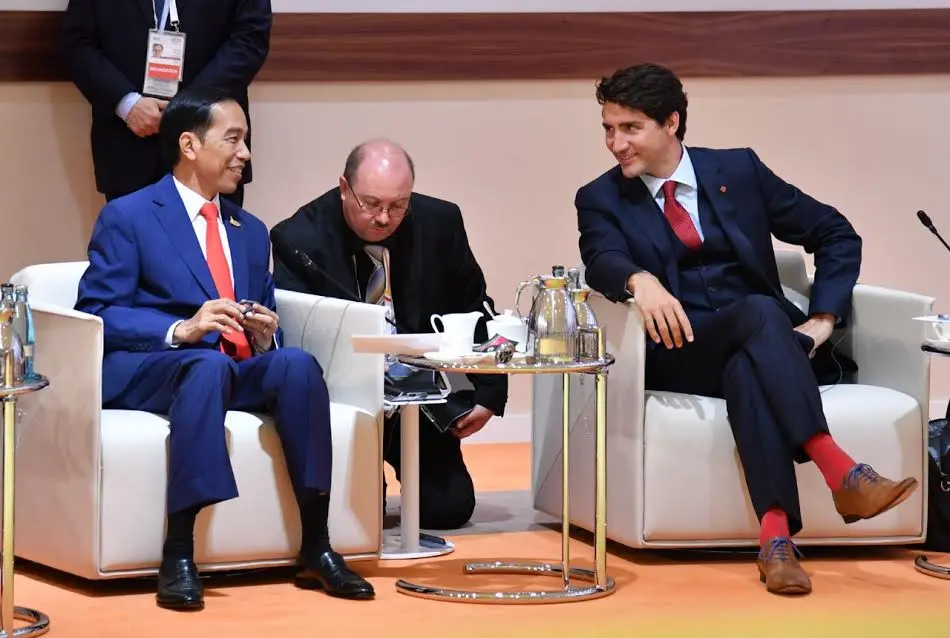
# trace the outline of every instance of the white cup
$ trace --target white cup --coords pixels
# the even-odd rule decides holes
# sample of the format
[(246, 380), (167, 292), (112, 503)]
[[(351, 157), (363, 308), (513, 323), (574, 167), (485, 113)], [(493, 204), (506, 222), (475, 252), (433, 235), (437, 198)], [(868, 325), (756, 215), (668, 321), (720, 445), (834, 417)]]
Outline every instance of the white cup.
[(950, 322), (940, 321), (935, 321), (930, 324), (931, 330), (934, 336), (934, 339), (938, 341), (950, 341)]
[[(471, 353), (474, 342), (474, 334), (478, 319), (483, 316), (481, 312), (475, 311), (468, 313), (432, 314), (429, 320), (434, 331), (442, 334), (439, 352), (446, 355), (463, 355)], [(441, 332), (436, 323), (438, 320), (442, 325)]]

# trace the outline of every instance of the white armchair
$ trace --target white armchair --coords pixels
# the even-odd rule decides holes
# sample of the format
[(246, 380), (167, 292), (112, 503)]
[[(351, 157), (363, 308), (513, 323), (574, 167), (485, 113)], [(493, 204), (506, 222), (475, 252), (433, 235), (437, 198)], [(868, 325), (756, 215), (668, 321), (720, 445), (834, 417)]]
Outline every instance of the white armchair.
[[(22, 416), (16, 466), (16, 556), (88, 579), (100, 579), (154, 574), (160, 562), (164, 529), (167, 417), (145, 412), (101, 409), (101, 368), (103, 353), (103, 326), (100, 318), (73, 310), (79, 281), (87, 262), (33, 265), (15, 274), (10, 281), (29, 286), (36, 331), (35, 370), (51, 379), (49, 387), (20, 400)], [(351, 559), (378, 557), (381, 546), (382, 500), (381, 454), (383, 355), (354, 353), (349, 335), (384, 333), (384, 310), (380, 307), (277, 290), (277, 303), (287, 346), (298, 346), (315, 355), (324, 369), (330, 395), (334, 463), (329, 534), (336, 550)], [(201, 511), (196, 526), (196, 562), (205, 571), (284, 565), (295, 561), (300, 538), (299, 516), (275, 427), (268, 416), (232, 411), (226, 417), (228, 444), (240, 497)]]
[[(618, 358), (608, 374), (607, 441), (607, 537), (629, 547), (751, 546), (757, 544), (758, 524), (750, 503), (723, 400), (684, 394), (644, 391), (645, 335), (641, 318), (633, 303), (617, 304), (592, 296), (592, 305), (599, 322), (606, 326), (608, 350)], [(856, 459), (893, 478), (914, 476), (922, 487), (898, 507), (875, 518), (845, 525), (835, 510), (827, 487), (813, 463), (796, 466), (804, 525), (796, 540), (800, 544), (899, 544), (923, 541), (926, 528), (926, 436), (929, 405), (929, 357), (920, 350), (926, 327), (910, 318), (931, 313), (933, 298), (866, 285), (855, 286), (850, 327), (832, 337), (860, 366), (856, 383), (821, 388), (824, 409), (832, 435)], [(555, 377), (535, 376), (533, 390), (533, 494), (536, 509), (560, 517), (561, 381)], [(591, 531), (593, 525), (594, 445), (593, 378), (572, 379), (570, 496), (572, 524)], [(805, 310), (810, 286), (802, 254), (792, 251), (776, 252), (785, 295)]]

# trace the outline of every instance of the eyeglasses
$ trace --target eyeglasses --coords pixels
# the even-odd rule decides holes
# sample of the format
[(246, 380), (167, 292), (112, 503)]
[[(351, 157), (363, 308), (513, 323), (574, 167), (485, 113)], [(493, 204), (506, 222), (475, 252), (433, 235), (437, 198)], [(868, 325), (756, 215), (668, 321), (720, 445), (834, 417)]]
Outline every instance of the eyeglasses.
[(409, 205), (408, 201), (405, 205), (396, 205), (384, 206), (380, 203), (364, 203), (355, 192), (347, 180), (345, 180), (348, 188), (353, 195), (358, 205), (365, 216), (370, 217), (375, 217), (386, 211), (392, 219), (400, 219), (408, 213), (409, 209)]

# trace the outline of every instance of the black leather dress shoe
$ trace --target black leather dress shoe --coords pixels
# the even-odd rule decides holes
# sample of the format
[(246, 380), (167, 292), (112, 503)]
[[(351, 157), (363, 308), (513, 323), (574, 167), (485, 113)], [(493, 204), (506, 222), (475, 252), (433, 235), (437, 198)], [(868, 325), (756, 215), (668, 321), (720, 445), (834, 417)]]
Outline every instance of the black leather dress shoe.
[(294, 585), (303, 589), (323, 589), (329, 595), (341, 598), (359, 600), (371, 599), (375, 597), (375, 592), (372, 585), (348, 567), (343, 557), (333, 550), (322, 553), (315, 561), (308, 561), (303, 570), (296, 575)]
[(203, 609), (204, 605), (202, 588), (197, 567), (191, 559), (186, 558), (177, 560), (169, 566), (163, 565), (159, 572), (158, 579), (158, 590), (156, 598), (159, 607), (176, 610), (198, 610)]

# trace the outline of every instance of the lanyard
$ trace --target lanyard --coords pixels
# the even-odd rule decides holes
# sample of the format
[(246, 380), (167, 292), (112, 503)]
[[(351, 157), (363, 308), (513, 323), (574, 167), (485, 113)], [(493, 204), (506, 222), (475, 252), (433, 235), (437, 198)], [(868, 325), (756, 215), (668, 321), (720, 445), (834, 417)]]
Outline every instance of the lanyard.
[(155, 4), (155, 0), (152, 0), (154, 23), (160, 32), (165, 30), (166, 22), (170, 23), (176, 32), (179, 31), (179, 17), (176, 0), (167, 0), (164, 4), (162, 15), (158, 16)]

